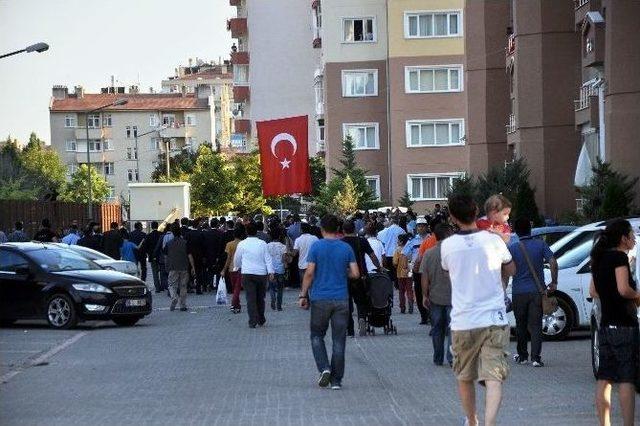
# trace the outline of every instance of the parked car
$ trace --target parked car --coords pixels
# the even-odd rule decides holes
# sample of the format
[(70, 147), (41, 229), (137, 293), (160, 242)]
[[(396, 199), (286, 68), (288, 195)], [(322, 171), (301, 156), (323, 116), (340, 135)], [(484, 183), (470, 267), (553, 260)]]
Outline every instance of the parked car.
[(112, 320), (119, 326), (131, 326), (152, 312), (152, 297), (144, 282), (134, 277), (115, 271), (105, 270), (96, 263), (73, 251), (50, 244), (34, 243), (0, 243), (0, 322), (10, 323), (23, 319), (46, 319), (52, 328), (65, 329), (74, 327), (78, 321), (93, 320)]
[(54, 245), (63, 248), (69, 249), (96, 263), (106, 269), (113, 270), (133, 276), (138, 276), (138, 272), (137, 265), (132, 262), (124, 260), (116, 260), (100, 252), (87, 247), (76, 245), (69, 245), (62, 243), (51, 243)]
[(533, 228), (531, 235), (534, 237), (543, 239), (546, 243), (550, 246), (562, 238), (566, 235), (572, 232), (579, 227), (576, 226), (547, 226), (543, 227)]
[[(606, 227), (608, 221), (601, 221), (580, 227), (566, 235), (550, 246), (558, 263), (558, 289), (554, 294), (558, 299), (558, 308), (553, 314), (543, 316), (543, 337), (547, 340), (563, 340), (573, 329), (590, 327), (590, 315), (592, 308), (592, 302), (589, 297), (589, 286), (591, 278), (590, 261), (590, 253), (596, 235)], [(640, 217), (628, 218), (635, 232), (640, 235)], [(545, 283), (550, 282), (550, 270), (545, 266)], [(509, 316), (510, 324), (515, 326), (515, 319), (512, 312)], [(509, 286), (506, 293), (510, 295), (511, 288)]]

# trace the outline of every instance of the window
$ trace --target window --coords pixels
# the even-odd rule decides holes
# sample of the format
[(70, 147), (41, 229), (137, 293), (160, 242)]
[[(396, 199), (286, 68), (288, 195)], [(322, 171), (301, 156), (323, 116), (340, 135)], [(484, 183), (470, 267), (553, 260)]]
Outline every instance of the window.
[(75, 128), (77, 123), (75, 115), (66, 115), (65, 118), (65, 127), (68, 128)]
[(365, 179), (368, 186), (371, 191), (374, 195), (376, 200), (380, 200), (381, 196), (380, 191), (380, 176), (376, 175), (377, 176), (365, 176)]
[(376, 42), (375, 29), (375, 18), (371, 17), (365, 17), (363, 18), (343, 18), (343, 42), (351, 43), (370, 42)]
[(237, 85), (245, 85), (249, 83), (249, 69), (248, 65), (237, 65), (233, 64), (233, 83)]
[(108, 187), (108, 192), (107, 199), (111, 201), (114, 201), (116, 197), (115, 196), (115, 187), (111, 186)]
[(161, 139), (159, 138), (151, 138), (149, 148), (151, 150), (158, 150), (160, 149)]
[(67, 172), (68, 176), (72, 176), (76, 173), (78, 169), (78, 165), (76, 164), (68, 164), (67, 167)]
[(443, 37), (453, 37), (461, 35), (461, 11), (444, 11), (442, 12), (415, 12), (405, 13), (405, 38), (420, 38)]
[(77, 142), (74, 140), (67, 140), (65, 143), (65, 147), (66, 151), (70, 152), (74, 152), (77, 151)]
[(417, 201), (432, 200), (442, 200), (446, 199), (448, 191), (451, 187), (454, 181), (463, 175), (459, 173), (452, 173), (450, 174), (426, 174), (408, 175), (407, 178), (408, 190), (411, 200)]
[(20, 268), (29, 268), (29, 264), (27, 260), (21, 255), (12, 251), (6, 250), (0, 250), (0, 271), (5, 272), (16, 272)]
[(129, 182), (133, 182), (135, 179), (136, 183), (139, 179), (138, 170), (136, 169), (128, 169), (127, 174), (128, 183)]
[(107, 175), (113, 175), (115, 174), (114, 169), (114, 163), (112, 162), (105, 162), (103, 165), (104, 174)]
[(173, 114), (165, 114), (167, 115), (163, 115), (163, 125), (165, 125), (169, 127), (172, 127), (175, 123), (175, 115)]
[(134, 138), (138, 136), (138, 131), (137, 126), (134, 126), (132, 127), (133, 133)]
[(344, 70), (342, 73), (342, 91), (344, 97), (374, 96), (378, 96), (378, 70), (358, 70), (350, 71)]
[(318, 141), (324, 143), (325, 141), (325, 123), (324, 119), (320, 119), (322, 120), (318, 120)]
[(137, 148), (133, 147), (127, 147), (126, 151), (127, 153), (127, 160), (136, 160), (138, 159), (137, 152)]
[(131, 136), (131, 128), (130, 126), (126, 126), (125, 128), (126, 134), (126, 138), (130, 138)]
[(110, 114), (104, 114), (103, 116), (102, 123), (103, 127), (111, 127), (112, 125), (112, 115)]
[(171, 150), (175, 150), (177, 149), (177, 145), (176, 140), (175, 138), (171, 138), (169, 141), (169, 149)]
[(102, 144), (100, 140), (89, 141), (89, 150), (95, 152), (103, 151), (102, 150)]
[(100, 116), (98, 115), (89, 115), (87, 118), (87, 124), (89, 128), (99, 128), (100, 126)]
[(408, 93), (423, 93), (446, 92), (457, 92), (462, 91), (462, 65), (454, 66), (432, 67), (405, 67), (405, 91)]
[(103, 147), (105, 151), (110, 151), (114, 150), (113, 143), (114, 142), (110, 139), (104, 139)]
[(352, 124), (343, 124), (343, 137), (351, 136), (354, 145), (354, 149), (360, 150), (369, 149), (379, 149), (378, 123), (357, 123)]
[(156, 114), (153, 114), (149, 115), (149, 126), (152, 127), (157, 127), (158, 125), (158, 117)]
[(185, 117), (185, 122), (187, 126), (195, 126), (196, 124), (196, 118), (195, 114), (186, 114)]
[(462, 119), (454, 120), (412, 120), (406, 122), (406, 139), (407, 147), (431, 146), (464, 145), (464, 123)]
[(187, 137), (186, 140), (185, 146), (188, 147), (195, 148), (195, 147), (197, 143), (197, 138), (193, 137)]

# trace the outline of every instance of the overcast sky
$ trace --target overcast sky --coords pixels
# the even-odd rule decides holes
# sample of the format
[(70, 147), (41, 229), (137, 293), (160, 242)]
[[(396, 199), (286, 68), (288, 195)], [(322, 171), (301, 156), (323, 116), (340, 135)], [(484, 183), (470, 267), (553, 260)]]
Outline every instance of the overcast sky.
[(147, 92), (151, 86), (158, 90), (162, 79), (172, 75), (179, 64), (186, 64), (189, 57), (210, 60), (228, 56), (232, 42), (230, 35), (226, 30), (226, 20), (236, 12), (226, 0), (0, 0), (0, 54), (22, 49), (28, 45), (42, 41), (50, 44), (50, 49), (43, 53), (24, 53), (0, 60), (0, 139), (4, 140), (8, 134), (25, 142), (32, 130), (49, 143), (50, 137), (48, 108), (53, 84), (64, 84), (71, 89), (76, 85), (83, 85), (86, 91), (95, 92), (109, 84), (111, 74), (123, 85), (139, 84), (142, 91)]

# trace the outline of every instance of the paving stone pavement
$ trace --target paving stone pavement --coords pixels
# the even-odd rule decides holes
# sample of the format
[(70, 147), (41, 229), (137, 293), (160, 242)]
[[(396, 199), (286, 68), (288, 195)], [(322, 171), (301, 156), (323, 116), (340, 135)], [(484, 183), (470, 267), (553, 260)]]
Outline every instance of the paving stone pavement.
[[(267, 305), (267, 327), (248, 329), (246, 312), (233, 316), (226, 307), (215, 306), (213, 294), (189, 295), (190, 312), (168, 312), (168, 299), (163, 293), (154, 296), (154, 312), (133, 328), (121, 328), (107, 322), (90, 323), (72, 331), (49, 330), (39, 322), (24, 323), (0, 330), (1, 376), (16, 371), (17, 366), (76, 336), (76, 341), (49, 357), (46, 365), (26, 367), (0, 385), (0, 425), (7, 425), (352, 425), (461, 425), (462, 415), (451, 370), (447, 367), (436, 367), (431, 363), (432, 350), (427, 327), (418, 325), (418, 315), (394, 315), (399, 335), (348, 339), (345, 377), (343, 390), (319, 389), (308, 334), (308, 312), (296, 308), (297, 290), (286, 290), (284, 312), (272, 312)], [(500, 425), (596, 425), (593, 404), (594, 379), (591, 373), (588, 332), (568, 341), (544, 344), (543, 355), (548, 367), (512, 366), (499, 419)], [(478, 392), (479, 407), (483, 394)]]

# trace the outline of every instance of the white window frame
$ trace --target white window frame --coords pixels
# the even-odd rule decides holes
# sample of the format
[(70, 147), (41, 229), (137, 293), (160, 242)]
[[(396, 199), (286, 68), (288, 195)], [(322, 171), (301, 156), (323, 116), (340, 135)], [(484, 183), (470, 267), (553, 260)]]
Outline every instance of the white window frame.
[[(378, 96), (378, 69), (350, 69), (348, 70), (342, 70), (341, 76), (342, 82), (342, 97), (373, 97)], [(374, 92), (370, 94), (369, 93), (359, 94), (348, 93), (346, 81), (349, 74), (373, 74)]]
[(77, 152), (77, 141), (75, 140), (66, 140), (65, 143), (65, 151), (68, 152)]
[(191, 113), (192, 114), (185, 114), (185, 125), (188, 126), (197, 126), (196, 115)]
[(161, 138), (151, 138), (150, 140), (149, 149), (152, 150), (160, 150), (161, 142)]
[(139, 174), (138, 169), (134, 168), (127, 170), (127, 181), (130, 182), (138, 182), (139, 180)]
[(106, 151), (112, 151), (114, 150), (113, 141), (112, 139), (104, 139), (103, 142), (103, 150)]
[[(103, 150), (103, 145), (102, 140), (90, 140), (88, 141), (89, 147), (89, 151), (92, 152), (102, 152)], [(96, 145), (98, 145), (98, 148), (96, 148)], [(93, 145), (93, 149), (92, 147)]]
[(86, 117), (87, 123), (88, 128), (91, 129), (101, 128), (101, 118), (100, 114), (91, 114)]
[[(233, 84), (239, 86), (246, 86), (250, 84), (250, 72), (249, 65), (245, 64), (233, 64)], [(240, 77), (244, 74), (240, 70), (241, 67), (247, 70), (244, 73), (246, 79), (241, 81)]]
[(103, 163), (103, 170), (105, 175), (114, 175), (115, 173), (115, 163), (113, 162), (107, 162)]
[(108, 191), (107, 200), (111, 200), (112, 201), (116, 199), (115, 192), (116, 190), (114, 186), (108, 186)]
[(113, 120), (112, 118), (112, 114), (108, 113), (110, 114), (103, 114), (102, 119), (102, 126), (105, 127), (112, 127)]
[(365, 147), (357, 147), (357, 141), (354, 140), (354, 150), (362, 151), (367, 150), (380, 150), (379, 129), (379, 123), (375, 122), (367, 122), (365, 123), (343, 123), (343, 140), (349, 135), (348, 129), (354, 127), (361, 128), (374, 127), (375, 131), (375, 137), (374, 141), (375, 145), (372, 147), (367, 146)]
[[(373, 43), (377, 43), (377, 20), (375, 16), (345, 16), (341, 18), (341, 24), (342, 24), (340, 28), (341, 34), (340, 38), (343, 44), (352, 44)], [(372, 40), (367, 40), (357, 41), (355, 40), (351, 41), (345, 39), (345, 32), (344, 30), (346, 21), (351, 21), (360, 20), (365, 21), (370, 19), (372, 20), (372, 27), (373, 35)], [(363, 29), (364, 27), (364, 22), (363, 23)]]
[[(376, 202), (381, 200), (380, 179), (380, 175), (371, 175), (369, 176), (365, 176), (365, 180), (367, 181), (371, 181), (375, 181), (376, 185), (375, 193), (374, 194), (376, 198), (375, 197)], [(368, 182), (367, 182), (367, 186), (368, 184)]]
[(149, 117), (149, 127), (154, 128), (158, 126), (158, 115), (156, 114), (150, 114)]
[(69, 115), (65, 115), (64, 122), (65, 123), (64, 127), (67, 128), (76, 128), (77, 126), (77, 116), (75, 115), (67, 114)]
[[(464, 139), (465, 135), (465, 120), (462, 118), (450, 118), (448, 119), (437, 119), (415, 120), (407, 120), (405, 123), (405, 132), (406, 148), (423, 148), (461, 146), (465, 145)], [(411, 144), (411, 136), (412, 135), (411, 128), (412, 125), (423, 125), (426, 124), (434, 124), (434, 144)], [(435, 125), (444, 123), (448, 124), (449, 144), (435, 144)], [(451, 128), (451, 124), (459, 124), (460, 132), (460, 140), (454, 143), (451, 139), (452, 133)], [(421, 140), (422, 136), (420, 136)]]
[(167, 126), (169, 127), (173, 127), (177, 121), (176, 122), (176, 118), (175, 114), (169, 113), (165, 114), (163, 114), (162, 119), (162, 124)]
[[(446, 196), (431, 198), (423, 197), (422, 194), (416, 198), (412, 192), (412, 179), (432, 178), (436, 179), (434, 188), (437, 196), (439, 191), (437, 178), (441, 178), (446, 177), (450, 178), (450, 183), (453, 183), (451, 179), (458, 179), (464, 177), (465, 173), (463, 172), (452, 172), (448, 173), (423, 173), (407, 174), (407, 191), (411, 200), (414, 201), (439, 201), (446, 200)], [(421, 193), (422, 192), (422, 183), (420, 186)]]
[[(464, 34), (463, 29), (464, 18), (462, 9), (448, 9), (444, 10), (426, 10), (404, 11), (404, 35), (405, 39), (419, 39), (442, 38), (450, 38), (463, 37)], [(438, 14), (447, 14), (447, 35), (435, 35), (435, 34), (423, 36), (419, 35), (419, 28), (418, 30), (418, 34), (414, 35), (410, 35), (409, 28), (409, 18), (415, 16), (419, 17), (421, 15), (436, 15)], [(458, 33), (454, 34), (450, 34), (450, 15), (457, 14), (458, 16)], [(435, 33), (435, 25), (434, 18), (432, 18), (432, 28)], [(419, 20), (418, 22), (418, 29), (419, 27)]]
[[(410, 94), (439, 93), (453, 93), (462, 92), (464, 89), (463, 84), (464, 80), (463, 73), (463, 64), (449, 64), (447, 65), (429, 65), (409, 66), (405, 66), (405, 93)], [(446, 69), (448, 76), (448, 89), (444, 90), (435, 90), (435, 71), (445, 69)], [(424, 71), (433, 71), (433, 90), (420, 91), (420, 71)], [(410, 76), (411, 72), (418, 72), (418, 90), (412, 90), (410, 86)], [(454, 70), (458, 72), (458, 89), (452, 89), (451, 86), (452, 79), (451, 78), (451, 71)]]

